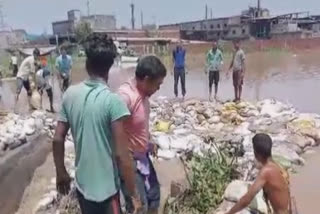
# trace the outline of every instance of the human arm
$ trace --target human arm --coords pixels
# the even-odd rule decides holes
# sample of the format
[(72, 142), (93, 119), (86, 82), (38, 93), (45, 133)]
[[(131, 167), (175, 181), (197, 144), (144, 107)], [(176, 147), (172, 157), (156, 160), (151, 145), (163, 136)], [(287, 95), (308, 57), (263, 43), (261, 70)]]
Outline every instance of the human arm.
[(110, 109), (111, 125), (115, 148), (115, 154), (116, 160), (120, 173), (131, 198), (134, 205), (136, 212), (141, 206), (140, 199), (137, 190), (135, 182), (135, 174), (133, 160), (131, 152), (129, 150), (129, 140), (124, 128), (124, 123), (130, 114), (128, 110), (123, 101), (116, 97), (113, 100), (109, 109)]
[(235, 54), (233, 54), (231, 62), (229, 68), (230, 71), (233, 67)]
[(220, 70), (222, 70), (224, 62), (224, 59), (223, 54), (224, 53), (220, 52)]
[(234, 205), (230, 211), (225, 214), (234, 214), (240, 211), (249, 206), (249, 205), (259, 191), (263, 188), (266, 183), (266, 174), (263, 170), (258, 176), (256, 180), (252, 186), (251, 185), (247, 193), (241, 198), (239, 202)]
[(172, 54), (172, 64), (173, 66), (172, 65), (171, 75), (173, 75), (175, 66), (175, 51), (173, 51)]
[(69, 125), (67, 122), (63, 122), (59, 121), (57, 125), (54, 137), (53, 144), (53, 153), (54, 161), (56, 169), (56, 183), (57, 191), (63, 195), (67, 194), (70, 190), (70, 185), (71, 179), (67, 171), (64, 163), (65, 151), (65, 139), (69, 129)]
[(244, 75), (246, 71), (246, 60), (245, 55), (243, 52), (241, 56), (242, 68), (242, 75)]
[(210, 52), (208, 52), (206, 56), (206, 61), (205, 72), (207, 75), (208, 71), (210, 64)]

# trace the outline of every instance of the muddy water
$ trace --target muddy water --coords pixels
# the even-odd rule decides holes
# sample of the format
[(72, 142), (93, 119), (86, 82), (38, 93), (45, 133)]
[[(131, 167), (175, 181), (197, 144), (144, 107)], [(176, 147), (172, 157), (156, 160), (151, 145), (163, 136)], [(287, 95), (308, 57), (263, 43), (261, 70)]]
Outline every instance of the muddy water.
[[(314, 51), (315, 50), (296, 53), (287, 53), (279, 52), (259, 53), (249, 54), (247, 57), (247, 70), (244, 87), (243, 98), (252, 101), (267, 98), (275, 98), (285, 102), (291, 102), (299, 111), (308, 112), (320, 113), (320, 101), (317, 96), (317, 92), (320, 91), (320, 50)], [(300, 212), (306, 214), (316, 214), (317, 203), (320, 197), (320, 172), (317, 165), (320, 161), (319, 151), (308, 159), (306, 167), (302, 168), (299, 174), (293, 177), (293, 192), (296, 196)], [(204, 67), (199, 66), (204, 59), (204, 56), (193, 56), (191, 62), (188, 62), (187, 89), (187, 98), (194, 97), (207, 98), (208, 94), (208, 79), (204, 72)], [(226, 78), (226, 73), (230, 58), (225, 59), (225, 67), (221, 75), (221, 81), (219, 89), (219, 96), (221, 100), (233, 99), (233, 91), (231, 79)], [(134, 69), (127, 69), (113, 68), (110, 74), (109, 84), (111, 88), (116, 89), (121, 83), (134, 75)], [(160, 95), (173, 97), (173, 77), (169, 74), (166, 78), (164, 83), (159, 91), (156, 95)], [(82, 65), (78, 65), (72, 75), (73, 84), (79, 82), (87, 77)], [(61, 97), (57, 84), (55, 84), (55, 108), (59, 109)], [(23, 92), (19, 106), (19, 112), (25, 112), (25, 95)], [(12, 109), (12, 106), (8, 106), (12, 102), (8, 102), (6, 109)], [(8, 96), (8, 89), (6, 97), (12, 97), (14, 93)], [(15, 86), (11, 84), (12, 92)]]

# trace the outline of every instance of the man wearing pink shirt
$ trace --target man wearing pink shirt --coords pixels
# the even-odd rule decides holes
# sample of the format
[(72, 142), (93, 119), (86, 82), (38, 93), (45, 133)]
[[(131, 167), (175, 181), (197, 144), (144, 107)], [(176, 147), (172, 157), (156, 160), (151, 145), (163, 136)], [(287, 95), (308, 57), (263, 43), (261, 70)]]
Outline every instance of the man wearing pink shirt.
[[(127, 105), (131, 115), (124, 123), (124, 127), (127, 133), (129, 141), (129, 148), (133, 155), (136, 165), (136, 183), (142, 204), (143, 209), (141, 213), (153, 212), (157, 212), (160, 202), (160, 187), (155, 170), (149, 158), (149, 154), (154, 150), (154, 146), (150, 143), (149, 122), (149, 116), (150, 110), (149, 101), (149, 97), (153, 95), (160, 87), (167, 73), (166, 69), (162, 62), (155, 56), (146, 56), (139, 60), (136, 70), (135, 78), (123, 84), (119, 89), (119, 93), (123, 98)], [(133, 208), (131, 198), (127, 196), (125, 187), (122, 190), (126, 200), (126, 208), (128, 213), (133, 213)]]

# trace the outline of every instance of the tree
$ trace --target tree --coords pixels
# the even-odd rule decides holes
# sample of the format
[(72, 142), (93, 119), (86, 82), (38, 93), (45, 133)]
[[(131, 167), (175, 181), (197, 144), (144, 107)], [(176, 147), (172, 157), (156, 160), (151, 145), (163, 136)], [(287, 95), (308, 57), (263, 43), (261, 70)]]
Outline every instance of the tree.
[(90, 23), (86, 22), (80, 22), (75, 28), (75, 33), (76, 39), (78, 43), (81, 43), (93, 32), (91, 27)]

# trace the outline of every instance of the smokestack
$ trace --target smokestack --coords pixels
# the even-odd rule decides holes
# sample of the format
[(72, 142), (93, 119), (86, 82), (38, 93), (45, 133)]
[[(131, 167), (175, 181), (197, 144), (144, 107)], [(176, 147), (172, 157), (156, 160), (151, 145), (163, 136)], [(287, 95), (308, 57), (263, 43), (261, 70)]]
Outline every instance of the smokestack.
[(142, 30), (144, 25), (143, 16), (143, 11), (141, 11), (141, 18), (140, 16), (141, 20), (141, 28)]
[(133, 3), (131, 5), (130, 3), (131, 11), (131, 21), (132, 29), (135, 29), (135, 24), (134, 11), (134, 7), (135, 7)]
[(206, 3), (205, 8), (205, 18), (207, 21), (208, 17), (208, 5)]
[(260, 0), (256, 0), (258, 1), (257, 4), (258, 11), (260, 12), (261, 8), (261, 4)]

